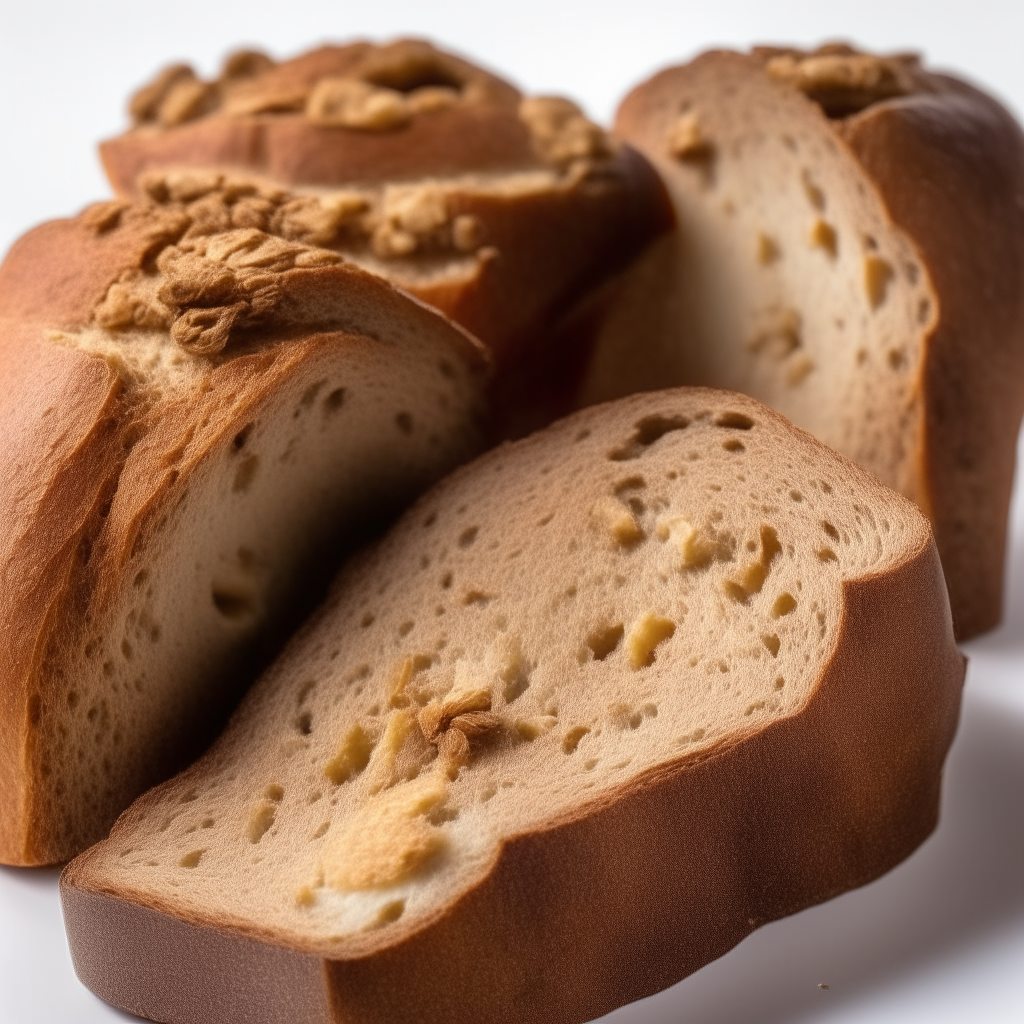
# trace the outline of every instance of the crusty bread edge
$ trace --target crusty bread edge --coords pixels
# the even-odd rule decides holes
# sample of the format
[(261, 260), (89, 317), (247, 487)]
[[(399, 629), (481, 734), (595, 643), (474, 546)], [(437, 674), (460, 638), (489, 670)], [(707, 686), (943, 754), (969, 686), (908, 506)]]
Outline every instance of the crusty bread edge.
[(756, 927), (875, 879), (905, 858), (932, 832), (937, 820), (942, 764), (957, 726), (965, 662), (955, 646), (941, 567), (933, 540), (923, 531), (919, 546), (891, 570), (844, 582), (842, 620), (835, 649), (810, 700), (798, 714), (708, 755), (650, 771), (569, 822), (556, 822), (505, 843), (488, 873), (434, 919), (393, 946), (386, 932), (370, 933), (364, 949), (337, 960), (330, 949), (290, 950), (231, 929), (174, 917), (107, 891), (89, 877), (89, 854), (71, 863), (61, 877), (61, 895), (73, 961), (83, 983), (112, 1004), (168, 1022), (210, 1022), (227, 999), (233, 1021), (339, 1021), (380, 1024), (402, 1022), (581, 1022), (663, 989), (731, 949)]

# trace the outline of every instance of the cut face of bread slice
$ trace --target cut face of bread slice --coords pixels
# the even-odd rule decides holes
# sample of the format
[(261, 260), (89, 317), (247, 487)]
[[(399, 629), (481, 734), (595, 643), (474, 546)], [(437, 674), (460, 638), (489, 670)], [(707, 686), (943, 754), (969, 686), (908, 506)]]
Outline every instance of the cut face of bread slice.
[(830, 46), (813, 54), (765, 49), (751, 54), (712, 53), (660, 74), (631, 92), (620, 107), (616, 129), (655, 163), (670, 191), (680, 221), (677, 233), (657, 243), (629, 277), (597, 348), (581, 399), (582, 404), (671, 383), (706, 384), (743, 390), (775, 408), (918, 503), (933, 522), (960, 637), (995, 625), (1001, 604), (1003, 542), (1017, 431), (1024, 402), (1024, 233), (1019, 197), (1024, 189), (1024, 138), (1010, 116), (991, 99), (954, 80), (924, 72), (913, 58), (883, 58)]
[(118, 202), (92, 208), (77, 219), (46, 224), (18, 242), (0, 270), (0, 359), (6, 387), (0, 405), (0, 514), (5, 522), (0, 550), (0, 684), (4, 708), (0, 762), (0, 860), (18, 865), (62, 861), (99, 838), (133, 798), (192, 759), (219, 728), (245, 683), (319, 594), (358, 529), (376, 529), (433, 479), (475, 452), (485, 360), (475, 341), (425, 306), (325, 251), (251, 228), (218, 229), (180, 209)]
[(334, 249), (435, 306), (480, 337), (501, 362), (509, 360), (583, 293), (622, 265), (671, 221), (660, 184), (642, 157), (612, 141), (570, 101), (555, 97), (525, 97), (513, 86), (482, 69), (417, 39), (382, 45), (326, 46), (279, 64), (255, 53), (229, 56), (219, 79), (202, 83), (187, 66), (170, 67), (135, 95), (130, 105), (134, 128), (100, 147), (109, 178), (118, 194), (193, 200), (242, 178), (260, 183), (259, 198), (245, 205), (248, 217), (263, 217), (282, 185), (299, 193), (279, 215), (284, 234)]
[(137, 801), (105, 840), (70, 865), (61, 879), (65, 916), (78, 975), (98, 994), (119, 1006), (166, 1021), (214, 1021), (218, 1005), (268, 1021), (584, 1021), (667, 986), (730, 948), (758, 925), (871, 880), (910, 853), (935, 824), (941, 766), (955, 727), (965, 662), (956, 650), (941, 572), (925, 519), (909, 503), (763, 406), (739, 395), (696, 389), (641, 395), (577, 414), (522, 442), (498, 448), (439, 484), (379, 544), (344, 569), (328, 601), (256, 687), (214, 748), (191, 769)]

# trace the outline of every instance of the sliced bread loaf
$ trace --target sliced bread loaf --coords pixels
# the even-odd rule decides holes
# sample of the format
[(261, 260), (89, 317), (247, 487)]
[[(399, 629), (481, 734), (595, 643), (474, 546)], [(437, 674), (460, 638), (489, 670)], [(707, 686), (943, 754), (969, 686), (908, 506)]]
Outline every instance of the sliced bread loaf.
[(671, 193), (679, 219), (678, 233), (656, 244), (626, 282), (600, 340), (580, 401), (586, 403), (671, 384), (704, 384), (740, 389), (766, 402), (915, 501), (931, 519), (949, 588), (957, 634), (963, 639), (997, 624), (1001, 611), (1005, 527), (1024, 392), (1024, 136), (1012, 117), (992, 98), (958, 80), (925, 71), (914, 57), (878, 57), (831, 45), (813, 53), (763, 48), (746, 55), (716, 51), (657, 75), (628, 94), (617, 115), (617, 131), (655, 163)]
[(258, 230), (212, 223), (195, 206), (114, 201), (36, 229), (16, 243), (0, 270), (0, 438), (0, 861), (19, 865), (62, 861), (101, 837), (134, 797), (196, 756), (287, 625), (310, 604), (359, 524), (382, 522), (437, 476), (476, 452), (486, 356), (475, 340), (428, 308), (328, 251)]
[(965, 662), (956, 650), (941, 569), (927, 522), (913, 505), (761, 404), (726, 392), (686, 389), (641, 395), (582, 412), (520, 442), (498, 448), (434, 487), (382, 541), (344, 569), (327, 602), (250, 694), (222, 738), (200, 762), (132, 805), (105, 840), (73, 862), (61, 877), (63, 908), (76, 970), (97, 995), (134, 1013), (169, 1022), (540, 1022), (583, 1022), (671, 984), (729, 949), (757, 926), (871, 880), (908, 855), (935, 825), (942, 764), (956, 724)]
[(402, 40), (385, 45), (324, 46), (279, 64), (252, 52), (229, 56), (218, 79), (203, 82), (182, 64), (165, 70), (131, 99), (132, 129), (100, 147), (105, 167), (118, 194), (163, 194), (196, 187), (195, 169), (211, 172), (198, 180), (223, 181), (221, 175), (254, 177), (269, 189), (285, 186), (300, 193), (281, 216), (282, 231), (293, 237), (331, 248), (434, 305), (479, 336), (504, 365), (530, 340), (537, 347), (530, 364), (548, 354), (535, 336), (546, 331), (567, 305), (623, 264), (670, 221), (661, 185), (645, 160), (609, 137), (567, 99), (523, 96), (518, 89), (477, 66), (419, 40)]

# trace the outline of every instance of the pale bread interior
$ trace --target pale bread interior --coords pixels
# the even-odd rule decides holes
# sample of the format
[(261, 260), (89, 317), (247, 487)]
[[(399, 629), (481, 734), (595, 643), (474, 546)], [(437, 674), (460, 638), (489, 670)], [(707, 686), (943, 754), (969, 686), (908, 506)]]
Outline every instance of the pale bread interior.
[(334, 957), (388, 943), (425, 923), (492, 868), (504, 840), (581, 814), (637, 784), (643, 775), (706, 755), (802, 711), (840, 639), (844, 581), (886, 571), (928, 543), (928, 526), (912, 506), (757, 403), (736, 395), (697, 390), (642, 395), (577, 414), (522, 442), (500, 447), (433, 488), (380, 543), (345, 569), (325, 606), (257, 686), (213, 751), (178, 778), (145, 796), (121, 818), (110, 839), (87, 854), (86, 884), (213, 927), (235, 929)]
[(922, 418), (919, 385), (925, 339), (935, 324), (937, 304), (927, 273), (911, 242), (893, 225), (876, 190), (819, 109), (797, 91), (771, 82), (760, 67), (746, 58), (717, 55), (697, 62), (650, 106), (634, 140), (657, 165), (678, 212), (679, 231), (655, 245), (628, 276), (622, 296), (600, 338), (582, 397), (583, 405), (669, 384), (699, 384), (739, 390), (767, 403), (910, 498), (924, 499), (918, 468)]

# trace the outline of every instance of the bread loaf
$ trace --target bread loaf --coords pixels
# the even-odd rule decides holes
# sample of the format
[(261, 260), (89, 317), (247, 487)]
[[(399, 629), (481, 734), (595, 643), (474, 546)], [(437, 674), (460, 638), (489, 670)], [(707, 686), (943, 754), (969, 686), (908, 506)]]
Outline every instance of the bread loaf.
[(224, 735), (201, 761), (132, 805), (106, 839), (67, 867), (60, 884), (72, 955), (81, 980), (108, 1002), (156, 1020), (453, 1024), (586, 1021), (669, 985), (728, 950), (757, 926), (875, 878), (912, 852), (935, 825), (942, 763), (955, 727), (965, 663), (955, 647), (942, 573), (927, 522), (913, 505), (767, 408), (738, 394), (683, 389), (636, 396), (581, 412), (523, 441), (500, 447), (445, 479), (416, 504), (381, 543), (345, 567), (326, 603), (247, 698)]
[(486, 356), (470, 336), (381, 279), (343, 262), (338, 254), (230, 220), (258, 197), (242, 188), (229, 196), (157, 204), (117, 200), (91, 207), (75, 219), (46, 223), (17, 242), (0, 269), (0, 437), (0, 862), (25, 865), (63, 861), (99, 838), (134, 797), (199, 754), (244, 684), (306, 607), (356, 529), (378, 527), (421, 488), (477, 449)]
[(617, 115), (617, 131), (655, 163), (671, 193), (679, 221), (678, 233), (656, 244), (626, 282), (599, 342), (579, 401), (585, 403), (670, 384), (706, 384), (743, 390), (769, 404), (915, 501), (931, 519), (949, 588), (956, 631), (963, 639), (994, 626), (1000, 619), (1006, 520), (1024, 392), (1024, 135), (998, 102), (960, 80), (926, 71), (913, 56), (879, 57), (831, 45), (814, 52), (760, 48), (747, 55), (717, 51), (657, 75), (628, 94)]
[[(299, 193), (281, 226), (291, 236), (334, 249), (435, 306), (480, 337), (504, 367), (530, 341), (535, 349), (527, 364), (550, 358), (543, 336), (568, 305), (635, 254), (644, 243), (668, 225), (670, 216), (656, 175), (638, 154), (612, 141), (568, 99), (524, 96), (513, 86), (478, 67), (419, 40), (402, 40), (385, 45), (324, 46), (279, 64), (253, 52), (230, 56), (217, 80), (204, 83), (185, 65), (166, 69), (131, 99), (132, 129), (101, 146), (104, 165), (118, 194), (162, 194), (179, 186), (181, 172), (197, 170), (258, 179), (267, 188), (285, 186)], [(545, 376), (528, 368), (519, 375)]]

